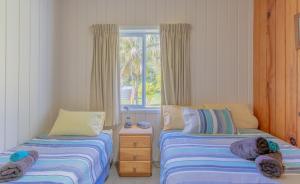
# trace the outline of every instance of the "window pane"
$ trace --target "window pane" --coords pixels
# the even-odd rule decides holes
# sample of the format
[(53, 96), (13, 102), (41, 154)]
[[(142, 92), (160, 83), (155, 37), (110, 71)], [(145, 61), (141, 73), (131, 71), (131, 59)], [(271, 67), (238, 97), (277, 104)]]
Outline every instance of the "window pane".
[(142, 105), (142, 59), (143, 37), (120, 37), (120, 77), (121, 83), (120, 88), (121, 92), (121, 105)]
[(146, 106), (151, 106), (151, 107), (155, 106), (159, 106), (161, 103), (161, 73), (160, 52), (160, 47), (159, 43), (160, 39), (158, 34), (148, 34), (146, 37), (146, 54), (147, 58), (146, 65)]

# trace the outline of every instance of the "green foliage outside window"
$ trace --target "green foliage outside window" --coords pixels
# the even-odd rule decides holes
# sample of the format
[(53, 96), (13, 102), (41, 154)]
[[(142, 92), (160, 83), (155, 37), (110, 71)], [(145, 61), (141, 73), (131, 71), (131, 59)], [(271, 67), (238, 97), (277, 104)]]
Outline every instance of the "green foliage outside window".
[[(146, 92), (145, 98), (146, 106), (152, 107), (161, 105), (160, 104), (161, 74), (160, 57), (159, 34), (148, 34), (141, 36), (120, 36), (120, 66), (121, 88), (121, 105), (143, 105), (143, 54), (145, 54), (145, 94)], [(143, 50), (143, 39), (145, 42), (145, 50)]]

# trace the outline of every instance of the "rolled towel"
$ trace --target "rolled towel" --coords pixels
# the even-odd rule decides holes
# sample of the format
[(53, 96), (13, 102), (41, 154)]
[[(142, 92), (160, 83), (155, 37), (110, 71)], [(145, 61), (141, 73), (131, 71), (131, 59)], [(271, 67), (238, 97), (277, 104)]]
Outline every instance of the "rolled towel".
[(252, 138), (248, 138), (238, 141), (235, 142), (231, 144), (230, 149), (232, 153), (244, 159), (250, 160), (254, 160), (260, 155), (269, 153), (268, 141), (265, 138), (261, 137), (254, 137)]
[(269, 177), (275, 177), (277, 178), (281, 176), (282, 173), (283, 175), (284, 170), (284, 166), (282, 160), (282, 156), (280, 152), (275, 152), (277, 153), (271, 153), (263, 155), (258, 156), (255, 160), (256, 166), (257, 168), (264, 176)]
[(268, 145), (271, 153), (272, 151), (274, 153), (279, 151), (280, 149), (278, 143), (274, 142), (270, 140), (268, 140)]
[(29, 155), (28, 151), (20, 150), (18, 151), (17, 151), (10, 156), (10, 160), (11, 162), (15, 162), (20, 160), (28, 156)]
[(20, 160), (16, 162), (10, 162), (4, 165), (0, 168), (0, 183), (5, 182), (13, 181), (18, 179), (22, 177), (32, 166), (37, 160), (38, 158), (38, 152), (36, 151), (28, 151), (29, 155), (21, 160)]

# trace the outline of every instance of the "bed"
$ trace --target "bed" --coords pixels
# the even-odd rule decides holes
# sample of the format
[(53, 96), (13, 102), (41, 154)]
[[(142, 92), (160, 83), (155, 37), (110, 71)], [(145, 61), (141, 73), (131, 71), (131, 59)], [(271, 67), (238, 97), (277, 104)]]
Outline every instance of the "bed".
[[(272, 183), (299, 183), (300, 179), (300, 149), (292, 146), (264, 132), (254, 129), (239, 129), (239, 134), (235, 135), (201, 135), (185, 134), (180, 131), (162, 131), (160, 138), (161, 164), (160, 162), (161, 169), (160, 184), (220, 184), (237, 183), (262, 183), (267, 184)], [(257, 170), (254, 162), (241, 159), (231, 153), (229, 149), (230, 144), (235, 141), (240, 139), (257, 135), (261, 135), (271, 140), (275, 141), (279, 144), (283, 157), (286, 170), (284, 175), (279, 179), (272, 179), (262, 176)]]
[(41, 137), (33, 139), (21, 145), (6, 152), (0, 154), (0, 166), (8, 162), (10, 154), (17, 150), (37, 150), (39, 153), (39, 159), (27, 173), (20, 179), (10, 183), (17, 183), (15, 184), (26, 183), (53, 184), (59, 183), (68, 184), (102, 184), (108, 176), (111, 162), (112, 160), (112, 131), (103, 131), (99, 136), (95, 137), (62, 136), (50, 137)]

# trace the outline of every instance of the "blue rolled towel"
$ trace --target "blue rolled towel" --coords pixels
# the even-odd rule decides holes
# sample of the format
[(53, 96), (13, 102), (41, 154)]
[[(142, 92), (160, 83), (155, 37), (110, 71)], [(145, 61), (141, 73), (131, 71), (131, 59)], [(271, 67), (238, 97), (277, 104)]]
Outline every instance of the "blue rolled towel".
[(279, 151), (280, 149), (278, 143), (274, 142), (270, 140), (268, 140), (268, 145), (270, 152), (274, 153)]
[(29, 152), (28, 151), (20, 150), (18, 151), (17, 151), (10, 156), (10, 161), (12, 162), (16, 162), (23, 159), (29, 155)]

